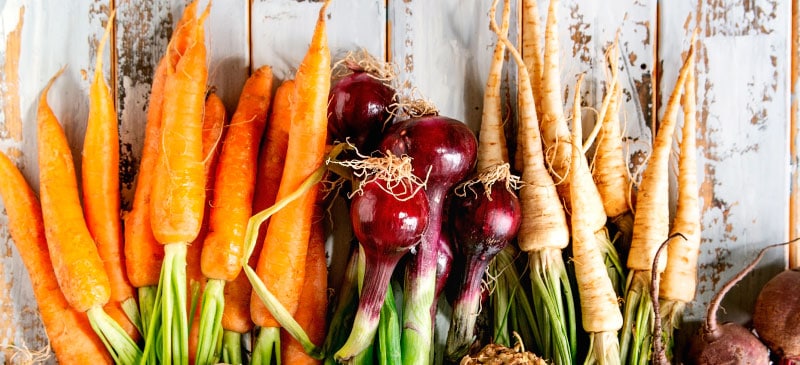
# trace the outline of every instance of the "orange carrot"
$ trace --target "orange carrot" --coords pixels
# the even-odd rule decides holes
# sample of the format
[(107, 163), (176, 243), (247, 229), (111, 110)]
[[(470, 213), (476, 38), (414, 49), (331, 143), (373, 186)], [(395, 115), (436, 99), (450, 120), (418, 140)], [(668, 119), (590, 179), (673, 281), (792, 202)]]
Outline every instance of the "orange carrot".
[[(291, 127), (291, 113), (292, 101), (295, 85), (294, 80), (286, 80), (276, 90), (270, 117), (262, 140), (259, 154), (256, 181), (256, 186), (253, 201), (253, 212), (258, 212), (268, 208), (275, 203), (284, 167), (289, 140), (289, 131)], [(254, 256), (258, 257), (261, 247), (260, 243), (265, 239), (267, 223), (261, 226)]]
[(43, 219), (49, 251), (57, 281), (66, 300), (72, 308), (80, 312), (87, 312), (91, 324), (96, 333), (102, 338), (115, 360), (128, 364), (137, 361), (141, 356), (141, 352), (127, 334), (102, 308), (110, 299), (110, 283), (95, 243), (91, 236), (84, 217), (79, 197), (77, 180), (69, 145), (63, 130), (47, 101), (47, 95), (52, 85), (63, 70), (62, 68), (49, 82), (42, 92), (37, 111), (37, 131), (40, 189)]
[[(295, 191), (323, 162), (326, 148), (327, 126), (327, 106), (331, 75), (331, 60), (325, 23), (326, 11), (330, 1), (326, 0), (320, 10), (311, 44), (297, 71), (293, 96), (292, 122), (286, 160), (293, 162), (285, 165), (277, 197), (279, 199)], [(272, 216), (256, 269), (258, 276), (289, 312), (295, 313), (305, 274), (304, 266), (317, 188), (313, 188)], [(262, 327), (258, 342), (279, 343), (278, 323), (255, 293), (251, 300), (251, 316), (256, 324)]]
[[(313, 343), (322, 343), (325, 339), (326, 334), (327, 298), (327, 268), (325, 246), (326, 241), (322, 219), (322, 209), (318, 202), (315, 214), (316, 219), (313, 223), (311, 235), (308, 245), (308, 251), (305, 264), (307, 270), (300, 298), (302, 305), (295, 314), (295, 318), (309, 336)], [(301, 344), (286, 332), (282, 330), (281, 337), (281, 352), (282, 362), (286, 364), (304, 364), (310, 365), (322, 363), (307, 354)]]
[(160, 269), (164, 254), (162, 246), (156, 241), (151, 229), (149, 208), (151, 197), (154, 169), (160, 148), (161, 138), (161, 117), (163, 105), (164, 87), (167, 62), (166, 58), (161, 58), (151, 87), (143, 147), (136, 182), (136, 186), (131, 210), (123, 215), (124, 223), (126, 269), (129, 280), (133, 286), (138, 288), (157, 285), (159, 279)]
[(222, 335), (222, 319), (225, 305), (224, 298), (224, 289), (226, 282), (235, 280), (241, 271), (245, 248), (244, 236), (251, 215), (259, 145), (266, 122), (272, 91), (272, 72), (270, 66), (261, 66), (247, 80), (242, 91), (236, 111), (226, 134), (216, 172), (209, 221), (209, 231), (203, 243), (201, 258), (201, 268), (204, 275), (209, 278), (204, 292), (201, 309), (200, 336), (196, 359), (198, 364), (207, 364), (214, 363), (218, 360), (217, 347)]
[[(209, 192), (213, 192), (214, 180), (209, 174), (215, 169), (218, 158), (218, 146), (223, 137), (223, 129), (226, 119), (226, 112), (223, 102), (214, 92), (210, 92), (206, 99), (203, 120), (203, 134), (202, 138), (203, 150), (203, 155), (206, 156), (204, 164), (204, 172), (206, 179), (206, 188), (207, 194), (203, 224), (197, 238), (187, 247), (186, 260), (187, 292), (197, 296), (198, 302), (202, 295), (206, 280), (202, 273), (200, 264), (202, 248), (202, 244), (208, 230), (208, 213), (210, 209), (211, 199)], [(189, 302), (187, 308), (191, 312), (194, 308), (194, 315), (191, 319), (191, 327), (189, 333), (189, 363), (195, 363), (195, 355), (199, 340), (200, 318), (200, 311), (196, 310), (199, 303)], [(196, 288), (197, 292), (193, 294), (193, 288)]]
[[(210, 10), (210, 3), (199, 17), (195, 12), (196, 1), (185, 9), (182, 20), (183, 25), (173, 35), (165, 56), (168, 60), (162, 115), (161, 149), (155, 167), (150, 208), (151, 226), (154, 236), (158, 242), (164, 245), (164, 257), (156, 298), (161, 310), (152, 312), (150, 321), (154, 325), (147, 329), (145, 356), (150, 358), (155, 346), (161, 346), (161, 360), (166, 363), (187, 364), (189, 331), (186, 286), (186, 246), (197, 238), (203, 221), (205, 198), (205, 185), (204, 156), (202, 151), (203, 115), (208, 74), (204, 24)], [(155, 345), (156, 333), (155, 324), (161, 320), (161, 343)], [(181, 52), (182, 44), (187, 48)]]
[(90, 103), (87, 130), (85, 134), (82, 157), (82, 192), (87, 225), (92, 237), (96, 241), (99, 253), (110, 281), (111, 289), (111, 297), (104, 309), (116, 320), (135, 341), (140, 336), (138, 330), (123, 308), (123, 303), (133, 307), (132, 314), (138, 315), (133, 288), (127, 278), (124, 259), (122, 251), (120, 211), (119, 174), (119, 136), (114, 101), (103, 75), (102, 62), (103, 52), (113, 24), (113, 12), (108, 21), (105, 32), (98, 48), (93, 81), (90, 88)]
[(48, 251), (41, 208), (39, 201), (21, 173), (14, 164), (4, 153), (0, 152), (0, 192), (9, 221), (8, 228), (30, 277), (39, 312), (47, 334), (50, 346), (60, 364), (111, 364), (112, 360), (100, 339), (93, 331), (86, 314), (71, 308), (59, 287)]
[(252, 206), (260, 141), (263, 134), (271, 99), (272, 83), (272, 72), (270, 66), (262, 66), (250, 76), (244, 86), (237, 108), (227, 132), (216, 171), (214, 196), (209, 221), (209, 232), (203, 244), (201, 267), (204, 275), (209, 278), (230, 281), (234, 280), (241, 270), (241, 264), (244, 248), (244, 235), (248, 220), (252, 214)]
[(187, 247), (187, 283), (190, 288), (193, 281), (201, 284), (201, 291), (206, 282), (201, 269), (201, 255), (203, 243), (208, 230), (207, 221), (211, 205), (211, 198), (214, 187), (214, 180), (210, 174), (216, 169), (219, 153), (219, 145), (223, 138), (224, 127), (226, 122), (226, 111), (223, 102), (214, 92), (210, 92), (206, 98), (204, 109), (203, 122), (202, 148), (204, 159), (204, 173), (206, 180), (207, 201), (205, 205), (204, 222), (197, 238)]
[[(128, 276), (133, 286), (139, 288), (157, 285), (164, 254), (162, 245), (158, 243), (152, 233), (150, 213), (150, 205), (155, 167), (161, 150), (162, 138), (162, 119), (167, 71), (168, 67), (175, 67), (181, 55), (188, 49), (191, 29), (188, 25), (192, 18), (183, 16), (176, 26), (173, 48), (175, 52), (169, 52), (159, 61), (151, 87), (145, 131), (144, 144), (137, 179), (132, 210), (124, 215), (125, 252)], [(197, 8), (197, 2), (188, 3), (185, 13), (194, 14)]]

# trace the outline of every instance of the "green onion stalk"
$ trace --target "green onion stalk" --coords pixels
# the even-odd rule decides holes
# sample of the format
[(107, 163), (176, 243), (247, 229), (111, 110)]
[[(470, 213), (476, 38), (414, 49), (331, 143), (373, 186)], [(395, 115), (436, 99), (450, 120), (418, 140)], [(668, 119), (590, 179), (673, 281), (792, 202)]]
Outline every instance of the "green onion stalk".
[(334, 351), (340, 348), (345, 342), (350, 332), (358, 305), (358, 263), (359, 249), (353, 249), (345, 269), (343, 281), (338, 293), (335, 308), (331, 316), (331, 322), (328, 331), (323, 349), (326, 356), (324, 364), (329, 365), (333, 365), (337, 363), (332, 356)]
[(400, 339), (401, 333), (398, 313), (391, 284), (390, 283), (381, 311), (377, 334), (376, 338), (378, 363), (380, 365), (402, 364), (401, 343)]

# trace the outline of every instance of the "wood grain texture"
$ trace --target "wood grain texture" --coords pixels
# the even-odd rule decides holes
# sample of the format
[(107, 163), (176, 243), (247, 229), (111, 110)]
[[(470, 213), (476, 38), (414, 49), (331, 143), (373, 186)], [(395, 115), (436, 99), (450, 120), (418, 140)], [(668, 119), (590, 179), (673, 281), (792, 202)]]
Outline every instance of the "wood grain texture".
[[(790, 89), (791, 94), (790, 117), (791, 124), (789, 145), (790, 149), (791, 177), (789, 233), (789, 239), (796, 239), (800, 237), (800, 139), (800, 104), (798, 92), (800, 88), (798, 76), (800, 72), (800, 1), (792, 0), (791, 41), (790, 50), (791, 54)], [(800, 242), (790, 245), (788, 252), (788, 268), (794, 268), (800, 266)]]
[[(706, 305), (723, 284), (754, 258), (761, 246), (786, 240), (788, 231), (789, 185), (789, 151), (787, 133), (789, 129), (789, 44), (791, 4), (785, 1), (722, 1), (709, 4), (705, 1), (677, 2), (661, 8), (660, 26), (659, 61), (662, 65), (659, 90), (671, 90), (692, 29), (699, 28), (697, 61), (698, 149), (698, 179), (700, 183), (702, 239), (699, 265), (697, 298), (687, 308), (685, 319), (693, 323), (704, 318)], [(785, 266), (785, 254), (778, 249), (767, 254), (756, 270), (728, 294), (722, 305), (726, 310), (719, 315), (721, 320), (747, 321), (760, 286)], [(662, 93), (661, 104), (665, 104), (667, 93)]]
[[(276, 78), (280, 80), (292, 78), (308, 47), (321, 3), (312, 1), (278, 0), (254, 0), (251, 6), (251, 47), (253, 68), (265, 65), (270, 65)], [(342, 58), (347, 52), (365, 49), (378, 59), (384, 59), (386, 48), (386, 9), (384, 0), (334, 0), (328, 8), (327, 28), (333, 63)]]
[[(584, 105), (590, 107), (583, 112), (584, 134), (588, 135), (596, 120), (596, 113), (606, 92), (606, 83), (609, 79), (604, 53), (618, 34), (620, 48), (619, 75), (623, 93), (620, 118), (624, 135), (624, 148), (629, 160), (628, 167), (637, 182), (649, 151), (652, 138), (651, 128), (653, 115), (653, 83), (655, 46), (656, 2), (636, 0), (617, 0), (602, 2), (588, 2), (577, 0), (565, 0), (560, 2), (559, 15), (560, 53), (562, 87), (567, 95), (572, 95), (578, 74), (585, 74), (582, 95)], [(540, 13), (544, 18), (550, 1), (538, 0)], [(565, 110), (571, 110), (572, 96), (565, 98)]]

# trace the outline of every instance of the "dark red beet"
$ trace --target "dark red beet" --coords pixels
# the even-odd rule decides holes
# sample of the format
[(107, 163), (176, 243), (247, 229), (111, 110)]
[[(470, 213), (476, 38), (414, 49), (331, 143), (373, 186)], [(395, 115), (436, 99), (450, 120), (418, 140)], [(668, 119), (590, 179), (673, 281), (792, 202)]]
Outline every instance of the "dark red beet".
[(329, 142), (337, 141), (342, 142), (348, 140), (352, 143), (364, 154), (369, 154), (376, 148), (381, 139), (383, 128), (390, 121), (391, 115), (388, 107), (392, 104), (395, 91), (391, 87), (376, 79), (366, 72), (356, 71), (337, 81), (331, 88), (328, 107), (328, 118)]
[(483, 184), (477, 183), (466, 189), (465, 196), (453, 196), (450, 204), (449, 215), (457, 254), (456, 259), (465, 261), (463, 276), (458, 286), (459, 294), (454, 303), (453, 315), (446, 345), (447, 357), (454, 361), (466, 355), (474, 340), (474, 328), (480, 309), (482, 278), (491, 259), (507, 245), (517, 234), (521, 217), (520, 203), (515, 193), (507, 189), (504, 184), (493, 184), (489, 196), (485, 192)]
[(800, 295), (797, 290), (800, 286), (800, 267), (795, 269), (783, 271), (766, 283), (759, 294), (754, 308), (753, 325), (758, 335), (777, 356), (781, 357), (784, 363), (800, 363)]
[(752, 271), (769, 248), (780, 246), (786, 243), (767, 246), (762, 249), (754, 260), (722, 287), (709, 304), (708, 308), (707, 317), (700, 330), (692, 339), (689, 351), (689, 364), (707, 365), (728, 364), (748, 364), (757, 365), (762, 364), (766, 365), (770, 364), (769, 350), (752, 332), (740, 325), (732, 322), (719, 325), (717, 320), (716, 313), (725, 294), (745, 276)]

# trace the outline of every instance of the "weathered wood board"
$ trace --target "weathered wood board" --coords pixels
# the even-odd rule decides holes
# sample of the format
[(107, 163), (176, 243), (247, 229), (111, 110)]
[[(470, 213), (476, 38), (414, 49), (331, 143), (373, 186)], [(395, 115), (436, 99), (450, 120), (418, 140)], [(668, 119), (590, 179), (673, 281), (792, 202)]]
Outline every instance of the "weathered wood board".
[[(651, 128), (674, 83), (692, 29), (700, 28), (698, 63), (698, 135), (703, 234), (697, 300), (687, 308), (686, 320), (697, 323), (704, 315), (702, 310), (716, 291), (764, 245), (798, 236), (798, 133), (796, 100), (798, 59), (797, 12), (799, 1), (749, 0), (666, 2), (627, 0), (596, 2), (561, 0), (559, 12), (563, 88), (572, 96), (576, 75), (584, 73), (585, 128), (592, 122), (591, 107), (599, 106), (606, 82), (604, 52), (619, 30), (624, 98), (623, 116), (629, 166), (634, 177), (645, 162), (652, 136)], [(187, 0), (50, 1), (2, 0), (0, 55), (0, 149), (12, 156), (37, 191), (35, 106), (44, 83), (64, 64), (68, 69), (51, 91), (50, 102), (65, 127), (75, 155), (79, 157), (88, 106), (87, 90), (94, 65), (95, 50), (111, 3), (118, 10), (113, 52), (105, 54), (105, 75), (115, 87), (121, 135), (123, 207), (131, 200), (143, 137), (147, 101), (152, 75)], [(474, 1), (372, 0), (334, 0), (328, 12), (330, 42), (335, 60), (348, 51), (362, 48), (397, 65), (398, 83), (404, 95), (422, 97), (437, 105), (442, 114), (464, 121), (476, 132), (480, 123), (482, 96), (495, 39), (488, 27), (489, 0)], [(264, 64), (272, 65), (277, 80), (291, 78), (308, 45), (320, 4), (313, 1), (277, 0), (230, 1), (214, 1), (208, 22), (211, 80), (231, 114), (248, 71)], [(0, 212), (0, 344), (40, 349), (46, 344), (27, 276), (8, 234), (6, 215)], [(785, 252), (776, 249), (724, 302), (728, 318), (745, 322), (759, 286), (787, 264)], [(506, 61), (504, 93), (510, 118), (515, 111), (515, 65)], [(519, 33), (517, 18), (512, 16), (511, 39), (515, 41)], [(546, 14), (547, 1), (539, 1), (540, 14)], [(5, 361), (14, 352), (4, 351)]]

